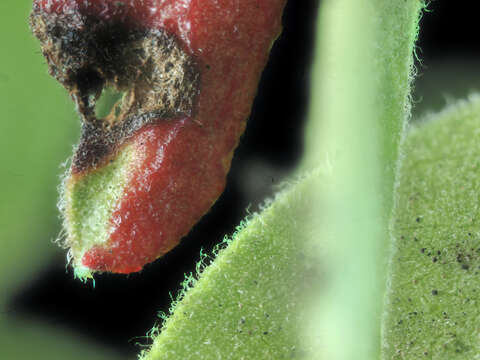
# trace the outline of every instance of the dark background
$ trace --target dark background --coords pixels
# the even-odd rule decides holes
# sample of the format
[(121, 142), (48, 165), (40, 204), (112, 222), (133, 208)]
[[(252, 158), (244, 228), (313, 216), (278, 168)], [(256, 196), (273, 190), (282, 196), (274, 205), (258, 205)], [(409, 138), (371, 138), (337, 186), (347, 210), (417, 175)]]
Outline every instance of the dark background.
[(418, 72), (414, 87), (414, 96), (413, 121), (417, 120), (427, 113), (440, 111), (444, 106), (455, 99), (463, 98), (480, 89), (479, 67), (480, 63), (480, 47), (477, 9), (475, 2), (458, 2), (443, 0), (434, 0), (429, 2), (428, 11), (422, 16), (417, 52), (422, 63), (417, 62), (416, 67)]
[[(124, 353), (137, 354), (140, 348), (136, 343), (146, 343), (141, 336), (151, 329), (159, 311), (167, 312), (171, 299), (177, 292), (185, 274), (193, 271), (201, 249), (208, 251), (226, 235), (230, 234), (246, 213), (245, 208), (256, 210), (259, 203), (273, 192), (275, 186), (295, 165), (302, 153), (302, 132), (309, 99), (309, 79), (313, 39), (318, 0), (289, 0), (284, 17), (284, 31), (272, 50), (271, 59), (263, 75), (246, 132), (235, 155), (226, 191), (212, 209), (177, 247), (164, 257), (149, 265), (140, 273), (127, 276), (97, 275), (95, 289), (90, 282), (86, 285), (74, 280), (71, 269), (65, 270), (65, 255), (59, 253), (49, 267), (41, 272), (8, 300), (8, 316), (28, 316), (73, 330)], [(452, 1), (432, 1), (423, 17), (417, 52), (423, 63), (416, 63), (419, 75), (416, 85), (414, 115), (418, 116), (430, 110), (439, 110), (445, 103), (445, 95), (453, 97), (463, 96), (476, 87), (478, 80), (476, 68), (480, 63), (480, 45), (478, 41), (477, 13), (464, 4), (460, 7)], [(52, 227), (51, 238), (55, 237), (60, 229)]]

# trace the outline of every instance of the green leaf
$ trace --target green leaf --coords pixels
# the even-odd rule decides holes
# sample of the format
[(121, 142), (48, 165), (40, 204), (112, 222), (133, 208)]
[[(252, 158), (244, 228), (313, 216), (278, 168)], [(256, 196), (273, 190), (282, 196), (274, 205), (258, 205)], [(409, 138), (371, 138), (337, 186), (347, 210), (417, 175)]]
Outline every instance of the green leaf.
[[(312, 196), (312, 190), (320, 187), (322, 177), (319, 172), (314, 172), (279, 193), (271, 204), (260, 214), (252, 214), (233, 236), (234, 240), (226, 239), (227, 248), (220, 251), (214, 262), (204, 270), (198, 282), (193, 275), (186, 279), (181, 301), (174, 304), (173, 315), (166, 320), (163, 331), (157, 336), (150, 352), (144, 355), (143, 359), (212, 359), (220, 358), (249, 359), (290, 359), (299, 357), (299, 306), (307, 285), (313, 279), (318, 280), (319, 269), (309, 261), (309, 255), (305, 250), (305, 243), (313, 235), (312, 206), (319, 200)], [(312, 276), (308, 281), (304, 277), (306, 271)], [(203, 267), (200, 261), (198, 268)]]
[(424, 357), (439, 359), (475, 359), (480, 352), (479, 331), (480, 307), (480, 232), (478, 199), (480, 192), (480, 97), (476, 95), (450, 106), (440, 113), (427, 118), (424, 124), (412, 130), (405, 144), (404, 156), (399, 179), (394, 220), (395, 244), (391, 265), (384, 329), (383, 354), (385, 359), (410, 359)]

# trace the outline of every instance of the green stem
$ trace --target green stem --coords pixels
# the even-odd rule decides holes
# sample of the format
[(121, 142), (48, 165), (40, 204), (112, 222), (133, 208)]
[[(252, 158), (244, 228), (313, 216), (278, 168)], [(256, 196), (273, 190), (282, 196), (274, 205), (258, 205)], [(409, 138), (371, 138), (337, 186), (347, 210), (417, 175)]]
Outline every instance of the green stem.
[(303, 168), (310, 168), (324, 161), (330, 162), (332, 169), (330, 188), (318, 210), (318, 218), (323, 218), (319, 234), (323, 244), (318, 260), (328, 269), (329, 281), (314, 289), (312, 294), (311, 323), (305, 336), (312, 334), (313, 353), (320, 353), (328, 359), (374, 359), (379, 355), (380, 321), (386, 269), (386, 255), (389, 244), (389, 221), (392, 208), (396, 166), (404, 127), (410, 113), (409, 98), (414, 46), (418, 30), (418, 21), (423, 2), (416, 0), (399, 1), (383, 0), (356, 1), (342, 0), (328, 0), (323, 2), (319, 22), (315, 65), (313, 71), (313, 99), (310, 114), (311, 120), (306, 130), (307, 147)]

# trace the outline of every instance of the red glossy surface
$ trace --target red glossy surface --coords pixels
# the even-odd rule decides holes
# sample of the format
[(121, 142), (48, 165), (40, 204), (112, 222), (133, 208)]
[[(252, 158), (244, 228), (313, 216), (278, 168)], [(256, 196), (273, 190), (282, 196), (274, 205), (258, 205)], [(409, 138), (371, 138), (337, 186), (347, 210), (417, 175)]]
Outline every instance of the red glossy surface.
[(64, 12), (79, 9), (83, 12), (99, 14), (107, 21), (112, 18), (122, 19), (146, 26), (165, 29), (176, 36), (196, 59), (201, 71), (200, 95), (197, 100), (194, 118), (172, 120), (160, 119), (156, 125), (144, 128), (131, 139), (142, 159), (142, 164), (135, 173), (111, 221), (116, 226), (107, 245), (102, 247), (97, 246), (86, 252), (82, 261), (84, 265), (94, 270), (127, 273), (140, 270), (145, 264), (154, 260), (175, 246), (179, 241), (211, 206), (222, 192), (233, 152), (245, 127), (261, 73), (266, 63), (271, 45), (280, 31), (282, 11), (286, 0), (154, 0), (122, 1), (123, 6), (114, 5), (120, 1), (94, 0), (36, 0), (47, 11)]
[(141, 163), (119, 207), (113, 214), (112, 221), (116, 226), (107, 247), (95, 247), (84, 255), (83, 264), (97, 270), (106, 270), (124, 273), (140, 270), (144, 264), (149, 263), (175, 246), (179, 241), (208, 209), (223, 190), (226, 171), (220, 160), (224, 155), (221, 149), (214, 146), (206, 131), (188, 119), (164, 121), (154, 126), (147, 126), (136, 134), (134, 141), (137, 154)]

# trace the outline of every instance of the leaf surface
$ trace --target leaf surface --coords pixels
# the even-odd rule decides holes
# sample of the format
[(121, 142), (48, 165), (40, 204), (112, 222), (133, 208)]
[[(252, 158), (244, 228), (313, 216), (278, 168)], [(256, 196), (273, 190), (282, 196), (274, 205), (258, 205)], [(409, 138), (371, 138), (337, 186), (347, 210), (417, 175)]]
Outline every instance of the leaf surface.
[(383, 337), (383, 355), (385, 359), (409, 359), (423, 357), (437, 359), (475, 359), (480, 352), (479, 330), (480, 310), (480, 235), (478, 198), (480, 193), (480, 97), (476, 95), (448, 107), (441, 113), (430, 116), (424, 124), (413, 129), (405, 142), (404, 158), (400, 173), (394, 220), (395, 243), (390, 272)]

